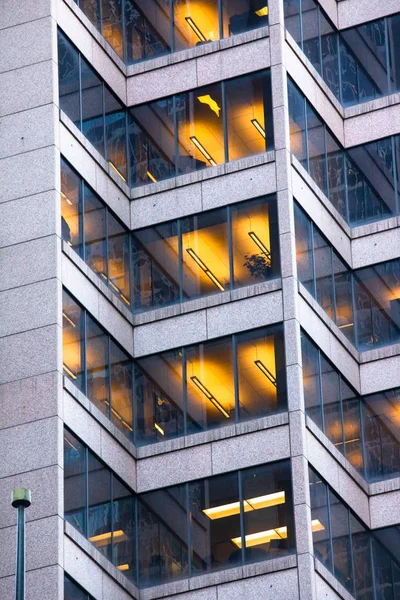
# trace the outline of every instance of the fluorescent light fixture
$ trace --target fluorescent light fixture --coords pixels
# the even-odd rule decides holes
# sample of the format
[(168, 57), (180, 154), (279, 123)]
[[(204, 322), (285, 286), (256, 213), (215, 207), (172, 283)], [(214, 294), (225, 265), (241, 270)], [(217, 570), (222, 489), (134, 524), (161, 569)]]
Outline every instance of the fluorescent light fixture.
[[(344, 444), (347, 444), (356, 442), (360, 441), (360, 438), (353, 438), (355, 439), (345, 440)], [(334, 444), (336, 446), (338, 446), (343, 445), (343, 441), (339, 442)]]
[(61, 192), (61, 195), (65, 201), (66, 201), (68, 205), (73, 206), (73, 202), (68, 198), (64, 192)]
[(253, 125), (264, 139), (266, 139), (266, 134), (265, 130), (261, 125), (257, 119), (251, 119), (251, 122)]
[(266, 6), (260, 9), (255, 11), (256, 15), (261, 17), (268, 16), (269, 12), (268, 6)]
[(98, 547), (102, 547), (108, 545), (112, 538), (114, 542), (119, 542), (124, 541), (128, 539), (125, 533), (121, 529), (113, 532), (108, 532), (90, 537), (89, 536), (89, 541), (93, 543)]
[(105, 281), (109, 283), (110, 287), (112, 287), (114, 290), (128, 306), (130, 306), (130, 302), (122, 292), (120, 288), (109, 278), (107, 276), (104, 272), (101, 272), (97, 271), (97, 272)]
[(112, 168), (119, 176), (126, 184), (127, 180), (125, 178), (111, 160), (108, 161), (109, 164)]
[(190, 378), (193, 382), (198, 388), (216, 408), (228, 419), (230, 418), (230, 415), (210, 392), (200, 381), (196, 376), (193, 376)]
[(265, 254), (267, 258), (269, 263), (268, 266), (271, 266), (271, 254), (270, 252), (264, 244), (256, 234), (255, 232), (251, 231), (247, 233), (249, 236), (259, 248), (263, 254)]
[(258, 360), (254, 361), (255, 364), (260, 370), (269, 380), (275, 387), (277, 387), (277, 383), (276, 378), (269, 370), (264, 364), (261, 360)]
[(202, 103), (208, 105), (213, 112), (214, 112), (219, 118), (221, 109), (215, 100), (214, 100), (209, 94), (197, 97), (197, 99)]
[[(121, 423), (123, 425), (127, 428), (132, 432), (133, 430), (132, 428), (124, 419), (117, 410), (112, 407), (111, 406), (111, 411), (112, 413)], [(108, 400), (103, 400), (103, 401), (109, 408), (110, 404)]]
[(222, 285), (216, 277), (208, 268), (205, 264), (198, 256), (194, 251), (192, 248), (187, 248), (186, 250), (189, 255), (198, 265), (209, 278), (221, 291), (225, 291), (223, 286)]
[(146, 173), (150, 180), (155, 183), (157, 182), (156, 178), (154, 177), (150, 171), (146, 171), (148, 172)]
[[(245, 544), (247, 548), (263, 544), (268, 543), (273, 539), (287, 539), (287, 527), (280, 527), (280, 528), (268, 530), (246, 535), (245, 538)], [(238, 537), (231, 540), (235, 544), (240, 548), (242, 548), (242, 537)]]
[(65, 311), (63, 311), (63, 316), (71, 326), (75, 328), (76, 326), (76, 325), (72, 319), (67, 315)]
[(202, 42), (207, 42), (207, 40), (203, 33), (201, 31), (194, 22), (192, 18), (190, 17), (185, 17), (185, 19), (190, 27)]
[(212, 166), (216, 166), (217, 164), (215, 161), (200, 142), (198, 140), (195, 136), (190, 136), (190, 139), (193, 143), (203, 155), (209, 162)]
[(127, 564), (124, 564), (117, 566), (117, 569), (121, 571), (125, 571), (129, 570), (129, 564), (125, 563)]
[[(248, 512), (274, 506), (285, 503), (285, 492), (283, 491), (274, 493), (250, 499), (243, 501), (243, 506), (244, 512)], [(218, 506), (202, 510), (211, 520), (214, 520), (238, 514), (240, 513), (240, 502), (235, 502), (229, 504)]]
[(67, 244), (71, 247), (72, 247), (72, 243), (69, 241), (67, 241)]
[(154, 423), (154, 426), (157, 431), (162, 435), (164, 436), (165, 434), (164, 430), (156, 423)]
[(76, 380), (77, 378), (77, 377), (68, 366), (64, 363), (63, 364), (63, 368), (66, 373), (73, 379)]
[(338, 326), (339, 329), (350, 328), (348, 327), (353, 327), (354, 325), (353, 323), (349, 323), (347, 324), (346, 324)]
[(71, 443), (65, 435), (64, 438), (64, 439), (71, 448), (77, 452), (79, 452), (78, 448), (75, 447), (72, 443), (72, 441)]
[(325, 530), (325, 528), (323, 524), (317, 519), (313, 520), (312, 521), (312, 532), (316, 532), (320, 531)]

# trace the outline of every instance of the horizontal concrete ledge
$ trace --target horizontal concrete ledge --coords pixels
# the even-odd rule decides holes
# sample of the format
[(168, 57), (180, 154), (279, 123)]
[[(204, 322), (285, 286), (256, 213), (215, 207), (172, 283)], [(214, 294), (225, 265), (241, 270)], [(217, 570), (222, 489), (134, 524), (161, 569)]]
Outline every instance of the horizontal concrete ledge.
[[(127, 592), (134, 598), (139, 599), (139, 592), (136, 586), (127, 579), (102, 553), (81, 534), (68, 522), (64, 520), (64, 534), (71, 540), (103, 570), (111, 577)], [(69, 565), (65, 563), (65, 571), (70, 571)]]
[(340, 29), (344, 29), (349, 27), (353, 27), (366, 22), (387, 16), (393, 13), (399, 12), (399, 5), (398, 0), (386, 0), (383, 2), (380, 0), (338, 0), (338, 16)]
[(356, 600), (339, 582), (334, 576), (319, 560), (315, 558), (314, 560), (315, 570), (325, 581), (338, 595), (341, 599), (346, 600)]

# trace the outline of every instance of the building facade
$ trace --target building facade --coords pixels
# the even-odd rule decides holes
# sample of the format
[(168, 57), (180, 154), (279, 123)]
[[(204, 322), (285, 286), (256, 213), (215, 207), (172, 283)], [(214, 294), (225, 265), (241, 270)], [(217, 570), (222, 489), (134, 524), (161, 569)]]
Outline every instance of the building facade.
[(400, 0), (91, 0), (1, 0), (0, 13), (0, 600), (14, 599), (16, 513), (9, 500), (13, 487), (31, 488), (33, 505), (27, 510), (27, 600), (263, 600), (400, 600)]

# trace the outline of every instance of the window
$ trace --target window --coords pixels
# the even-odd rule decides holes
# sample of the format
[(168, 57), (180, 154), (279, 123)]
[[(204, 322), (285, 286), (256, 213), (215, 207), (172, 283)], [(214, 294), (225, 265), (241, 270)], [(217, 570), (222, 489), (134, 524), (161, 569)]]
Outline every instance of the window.
[(295, 208), (297, 260), (299, 280), (348, 339), (361, 351), (400, 342), (400, 263), (398, 259), (353, 271), (345, 265), (331, 245), (319, 231), (302, 209), (296, 203)]
[(280, 273), (280, 260), (278, 248), (278, 233), (275, 196), (262, 197), (131, 232), (125, 227), (67, 162), (61, 160), (61, 187), (62, 237), (126, 306), (137, 312), (158, 308), (176, 303), (257, 283), (278, 277)]
[[(265, 70), (130, 108), (123, 106), (109, 88), (60, 30), (58, 34), (60, 69), (60, 108), (69, 117), (106, 161), (122, 181), (133, 187), (144, 185), (245, 157), (272, 150), (274, 145), (273, 133), (270, 70)], [(180, 9), (186, 12), (185, 3), (179, 3)], [(192, 22), (190, 17), (184, 17), (184, 23)], [(110, 32), (115, 27), (110, 25)]]
[(283, 332), (280, 325), (262, 328), (202, 343), (132, 360), (101, 326), (64, 290), (63, 310), (64, 322), (64, 373), (129, 439), (138, 445), (148, 444), (285, 411), (287, 406)]
[(302, 332), (303, 382), (306, 413), (325, 434), (332, 443), (363, 476), (369, 482), (398, 477), (400, 472), (400, 445), (397, 438), (398, 424), (397, 414), (400, 407), (400, 389), (394, 389), (367, 396), (361, 396), (353, 389), (339, 372), (308, 337)]
[(370, 600), (374, 598), (397, 598), (399, 580), (400, 557), (399, 550), (400, 527), (391, 527), (374, 531), (368, 530), (363, 524), (310, 466), (309, 471), (313, 539), (315, 557), (329, 569), (348, 592), (358, 600)]
[[(80, 531), (124, 574), (140, 587), (147, 587), (210, 572), (287, 555), (295, 551), (295, 546), (290, 461), (282, 461), (136, 495), (127, 488), (88, 448), (84, 446), (66, 429), (65, 460), (68, 466), (77, 451), (84, 456), (83, 478), (89, 482), (88, 499), (82, 507), (83, 513), (88, 515)], [(66, 468), (66, 495), (75, 496), (74, 484), (79, 483)], [(66, 518), (76, 527), (76, 523), (66, 514)]]
[(67, 575), (65, 573), (64, 578), (64, 600), (95, 600), (87, 592), (76, 583)]
[(80, 8), (120, 57), (128, 64), (132, 64), (181, 50), (198, 46), (250, 30), (268, 25), (268, 0), (262, 0), (116, 0), (74, 0)]

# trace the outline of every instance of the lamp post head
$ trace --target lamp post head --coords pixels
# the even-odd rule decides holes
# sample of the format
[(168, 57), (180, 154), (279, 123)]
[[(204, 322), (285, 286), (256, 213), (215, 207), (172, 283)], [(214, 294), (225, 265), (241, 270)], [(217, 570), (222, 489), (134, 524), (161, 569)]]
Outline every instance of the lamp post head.
[(15, 509), (21, 506), (25, 508), (29, 507), (31, 504), (31, 490), (24, 488), (14, 488), (11, 495), (12, 505)]

